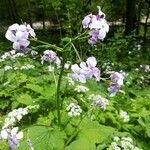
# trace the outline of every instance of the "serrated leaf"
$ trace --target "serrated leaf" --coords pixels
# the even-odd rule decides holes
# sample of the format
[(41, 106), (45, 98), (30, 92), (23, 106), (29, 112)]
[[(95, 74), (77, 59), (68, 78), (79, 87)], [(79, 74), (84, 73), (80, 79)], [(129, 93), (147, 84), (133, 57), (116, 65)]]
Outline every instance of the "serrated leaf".
[(101, 125), (96, 121), (92, 121), (89, 119), (84, 119), (80, 126), (81, 126), (80, 129), (81, 127), (78, 137), (80, 138), (84, 138), (91, 142), (95, 144), (105, 142), (103, 141), (108, 140), (112, 137), (115, 130), (114, 128), (102, 125)]
[[(43, 126), (35, 126), (28, 129), (28, 139), (30, 139), (30, 141), (35, 150), (63, 150), (64, 148), (64, 140), (66, 137), (65, 133), (60, 131), (61, 130), (55, 129), (53, 129), (49, 127)], [(24, 140), (21, 144), (19, 148), (22, 150), (28, 150), (29, 148), (29, 147), (26, 142), (27, 138), (26, 140)]]

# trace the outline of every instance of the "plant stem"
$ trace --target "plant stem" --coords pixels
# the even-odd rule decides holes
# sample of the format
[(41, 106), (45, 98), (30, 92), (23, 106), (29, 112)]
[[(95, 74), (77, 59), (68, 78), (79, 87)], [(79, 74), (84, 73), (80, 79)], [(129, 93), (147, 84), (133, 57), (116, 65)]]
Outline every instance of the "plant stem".
[(62, 63), (62, 64), (59, 77), (57, 85), (56, 96), (56, 105), (57, 111), (58, 125), (59, 127), (61, 124), (61, 120), (60, 107), (60, 89), (62, 77), (64, 71), (64, 67), (65, 61), (63, 58)]
[(81, 63), (82, 60), (78, 52), (73, 43), (71, 43), (72, 46), (74, 50), (80, 61)]
[(53, 75), (56, 88), (57, 90), (57, 81), (56, 76), (54, 70), (52, 72)]
[(43, 41), (35, 39), (30, 39), (30, 41), (32, 41), (37, 42), (42, 44), (47, 45), (51, 48), (56, 49), (58, 51), (63, 51), (63, 48), (57, 46)]
[(78, 124), (76, 128), (74, 129), (73, 133), (67, 141), (65, 145), (66, 147), (68, 145), (77, 134), (79, 130), (79, 127), (83, 120), (86, 116), (88, 114), (85, 114), (81, 119)]

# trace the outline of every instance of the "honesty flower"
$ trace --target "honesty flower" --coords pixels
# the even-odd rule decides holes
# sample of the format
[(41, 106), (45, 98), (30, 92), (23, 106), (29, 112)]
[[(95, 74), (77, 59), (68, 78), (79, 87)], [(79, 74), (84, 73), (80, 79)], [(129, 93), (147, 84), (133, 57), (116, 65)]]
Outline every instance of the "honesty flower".
[(92, 57), (87, 58), (86, 62), (81, 62), (79, 67), (77, 64), (72, 65), (71, 68), (71, 69), (73, 72), (71, 75), (71, 76), (73, 79), (74, 80), (81, 81), (79, 82), (85, 83), (87, 79), (90, 79), (95, 78), (97, 82), (98, 81), (100, 80), (100, 71), (96, 66), (97, 62), (95, 57), (92, 56)]
[(109, 86), (107, 90), (111, 93), (111, 96), (115, 96), (115, 94), (119, 91), (120, 87), (124, 84), (123, 83), (124, 78), (127, 74), (121, 71), (122, 72), (117, 72), (111, 71), (110, 74), (111, 74), (110, 77), (112, 82), (110, 86), (110, 88)]
[(91, 94), (93, 95), (90, 95), (88, 99), (92, 100), (92, 105), (98, 107), (96, 106), (100, 106), (103, 110), (106, 110), (107, 105), (109, 105), (109, 101), (105, 98), (99, 95)]
[(86, 82), (86, 78), (84, 74), (81, 73), (81, 68), (76, 64), (72, 65), (71, 68), (72, 72), (73, 70), (73, 74), (71, 74), (72, 79), (75, 80), (82, 82), (80, 83), (85, 83)]
[(3, 139), (8, 140), (8, 143), (11, 149), (13, 149), (19, 146), (19, 143), (20, 141), (23, 137), (23, 132), (19, 131), (18, 132), (19, 128), (17, 127), (13, 127), (15, 128), (10, 129), (12, 128), (6, 128), (1, 131), (0, 135), (0, 139)]
[(41, 59), (41, 62), (43, 65), (44, 61), (47, 61), (55, 63), (57, 66), (58, 67), (60, 67), (61, 61), (55, 52), (51, 50), (46, 50), (42, 53), (44, 54)]
[(6, 38), (12, 42), (13, 42), (13, 48), (16, 50), (26, 52), (28, 50), (27, 47), (30, 43), (28, 40), (29, 36), (35, 37), (35, 35), (34, 31), (31, 27), (30, 25), (26, 24), (18, 25), (20, 24), (14, 24), (10, 26), (7, 31), (5, 35)]
[(9, 129), (3, 129), (0, 134), (0, 139), (8, 139), (9, 133), (8, 135)]
[(109, 26), (106, 20), (105, 19), (105, 15), (101, 10), (99, 6), (98, 7), (98, 14), (96, 15), (88, 14), (90, 15), (85, 16), (82, 22), (83, 28), (88, 28), (89, 30), (89, 35), (91, 36), (89, 40), (88, 41), (89, 44), (94, 45), (95, 45), (98, 39), (101, 40), (103, 40), (106, 36), (106, 34), (109, 30)]
[(89, 26), (92, 21), (92, 17), (95, 17), (91, 14), (90, 14), (86, 16), (85, 16), (82, 22), (83, 28), (89, 28)]
[(124, 77), (121, 73), (117, 72), (113, 72), (110, 76), (111, 79), (113, 83), (115, 83), (119, 85), (119, 86), (123, 85), (123, 81)]

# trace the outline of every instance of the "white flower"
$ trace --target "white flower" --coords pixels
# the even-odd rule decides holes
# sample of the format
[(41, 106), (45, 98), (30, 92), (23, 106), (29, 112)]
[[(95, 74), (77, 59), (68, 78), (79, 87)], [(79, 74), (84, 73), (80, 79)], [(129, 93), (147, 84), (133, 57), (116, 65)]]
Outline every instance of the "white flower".
[(23, 117), (24, 116), (28, 114), (29, 113), (29, 109), (31, 109), (38, 108), (36, 104), (35, 106), (28, 106), (25, 108), (21, 108), (15, 109), (12, 111), (8, 113), (8, 116), (5, 120), (3, 127), (3, 129), (15, 124), (16, 122), (20, 121)]
[(4, 69), (5, 71), (10, 70), (14, 69), (13, 68), (12, 66), (5, 66)]
[(129, 137), (124, 137), (120, 138), (116, 136), (116, 137), (113, 138), (113, 141), (109, 147), (108, 150), (143, 150), (141, 149), (140, 149), (133, 144), (133, 140)]
[(121, 139), (117, 136), (116, 136), (112, 139), (117, 142)]
[(0, 137), (3, 139), (7, 139), (9, 135), (8, 132), (8, 130), (7, 129), (3, 129), (0, 134)]
[(65, 69), (68, 70), (71, 64), (71, 62), (67, 61), (64, 66)]
[(31, 53), (32, 56), (34, 56), (38, 54), (38, 52), (34, 50), (32, 50)]
[(48, 71), (51, 72), (55, 71), (54, 70), (54, 67), (50, 65), (48, 67)]
[(68, 116), (72, 117), (75, 116), (80, 116), (80, 115), (82, 112), (82, 110), (79, 105), (78, 105), (74, 103), (70, 103), (70, 104), (66, 109), (68, 112)]
[(86, 87), (81, 85), (77, 85), (74, 90), (78, 92), (86, 92), (90, 90)]
[(145, 72), (150, 72), (150, 66), (149, 65), (145, 65)]
[(70, 74), (67, 74), (67, 78), (69, 85), (74, 85), (75, 83), (71, 77), (70, 78)]
[(128, 137), (123, 137), (120, 139), (127, 141), (131, 143), (133, 142), (132, 138)]
[(123, 120), (125, 122), (129, 122), (130, 118), (129, 119), (129, 115), (127, 115), (127, 112), (121, 110), (120, 112), (120, 116)]

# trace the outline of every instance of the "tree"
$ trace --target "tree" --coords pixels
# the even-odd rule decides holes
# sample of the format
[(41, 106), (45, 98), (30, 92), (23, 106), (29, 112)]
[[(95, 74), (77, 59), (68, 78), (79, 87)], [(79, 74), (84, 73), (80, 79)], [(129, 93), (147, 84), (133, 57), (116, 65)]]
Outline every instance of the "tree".
[(136, 27), (136, 19), (137, 21), (136, 16), (136, 0), (126, 0), (126, 17), (125, 32), (126, 35), (132, 34), (131, 33)]

